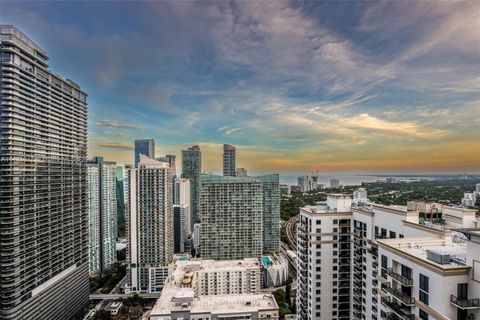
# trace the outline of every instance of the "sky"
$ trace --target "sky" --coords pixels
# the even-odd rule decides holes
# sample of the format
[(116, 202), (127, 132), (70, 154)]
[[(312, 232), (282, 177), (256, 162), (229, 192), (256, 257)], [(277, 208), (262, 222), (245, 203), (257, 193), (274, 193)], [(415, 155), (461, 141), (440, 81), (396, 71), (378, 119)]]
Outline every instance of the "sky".
[(312, 172), (403, 173), (480, 172), (480, 1), (392, 1), (382, 2), (360, 1), (201, 1), (196, 2), (182, 1), (74, 1), (8, 1), (0, 0), (0, 22), (15, 25), (48, 53), (50, 69), (78, 83), (88, 93), (89, 113), (89, 155), (124, 163), (133, 163), (133, 143), (134, 139), (155, 138), (157, 156), (176, 153), (180, 160), (180, 150), (198, 143), (202, 150), (204, 171), (221, 171), (222, 144), (227, 143), (237, 146), (237, 166), (259, 173), (274, 172), (297, 174)]

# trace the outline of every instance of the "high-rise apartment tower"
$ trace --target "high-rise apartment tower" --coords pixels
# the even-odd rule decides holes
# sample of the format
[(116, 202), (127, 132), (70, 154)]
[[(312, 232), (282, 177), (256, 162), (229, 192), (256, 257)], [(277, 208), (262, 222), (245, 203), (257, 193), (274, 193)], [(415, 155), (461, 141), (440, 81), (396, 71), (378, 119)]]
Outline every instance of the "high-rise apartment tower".
[(1, 38), (0, 47), (1, 66), (0, 73), (1, 80), (0, 183), (0, 314), (1, 320), (14, 319), (69, 319), (82, 312), (88, 301), (88, 225), (86, 189), (87, 117), (87, 94), (73, 81), (63, 78), (48, 70), (48, 54), (14, 26), (2, 25), (0, 29)]
[(89, 249), (89, 269), (90, 273), (102, 273), (116, 262), (117, 213), (116, 188), (116, 163), (103, 161), (102, 157), (95, 157), (93, 160), (87, 163), (87, 198), (89, 233), (89, 239), (88, 243)]
[(202, 155), (199, 145), (194, 146), (190, 147), (186, 150), (182, 150), (182, 178), (190, 179), (191, 191), (191, 207), (192, 223), (199, 223), (199, 208), (200, 186), (200, 179), (202, 163), (201, 160)]
[(168, 163), (148, 158), (142, 154), (136, 167), (127, 166), (124, 182), (125, 186), (126, 211), (127, 249), (127, 292), (159, 292), (163, 288), (163, 284), (168, 274), (168, 264), (172, 261), (173, 255), (173, 173)]
[(236, 176), (236, 149), (233, 145), (224, 144), (223, 147), (223, 175), (226, 176)]

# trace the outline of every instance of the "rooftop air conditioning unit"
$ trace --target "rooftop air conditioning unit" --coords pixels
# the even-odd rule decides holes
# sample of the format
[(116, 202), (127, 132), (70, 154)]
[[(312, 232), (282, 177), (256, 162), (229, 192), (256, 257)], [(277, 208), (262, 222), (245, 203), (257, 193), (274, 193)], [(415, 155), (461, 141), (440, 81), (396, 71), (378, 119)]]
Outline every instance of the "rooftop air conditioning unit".
[(445, 265), (450, 264), (450, 255), (430, 250), (426, 250), (427, 252), (427, 259), (442, 265)]

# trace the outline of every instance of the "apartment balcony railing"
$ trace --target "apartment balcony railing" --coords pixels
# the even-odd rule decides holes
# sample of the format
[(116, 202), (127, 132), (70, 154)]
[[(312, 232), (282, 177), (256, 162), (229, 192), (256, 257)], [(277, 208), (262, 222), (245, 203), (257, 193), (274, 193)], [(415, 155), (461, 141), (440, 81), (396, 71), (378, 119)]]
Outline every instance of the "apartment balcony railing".
[(450, 300), (452, 304), (461, 309), (479, 309), (480, 307), (480, 299), (477, 298), (473, 299), (460, 299), (457, 297), (453, 295), (451, 295), (451, 299)]
[(408, 295), (399, 290), (393, 288), (389, 285), (382, 285), (382, 289), (389, 293), (402, 303), (407, 306), (411, 306), (415, 305), (415, 298)]
[[(415, 314), (413, 313), (408, 309), (403, 308), (399, 305), (388, 300), (389, 299), (382, 298), (381, 300), (382, 304), (386, 306), (390, 309), (391, 309), (394, 314), (401, 319), (408, 320), (415, 320)], [(387, 317), (387, 319), (392, 319), (395, 317)]]
[(399, 282), (404, 286), (413, 286), (413, 280), (399, 274), (394, 271), (392, 267), (387, 270), (387, 274), (394, 279)]

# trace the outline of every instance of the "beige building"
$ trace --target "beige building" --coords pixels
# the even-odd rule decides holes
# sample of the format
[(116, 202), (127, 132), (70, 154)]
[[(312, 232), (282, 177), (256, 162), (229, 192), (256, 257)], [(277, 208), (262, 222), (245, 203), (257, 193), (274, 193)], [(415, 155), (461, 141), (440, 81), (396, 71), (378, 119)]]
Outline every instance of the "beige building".
[(206, 260), (176, 261), (176, 267), (174, 273), (167, 279), (161, 296), (157, 301), (150, 315), (150, 320), (181, 320), (240, 319), (270, 319), (275, 320), (279, 317), (277, 304), (274, 297), (270, 294), (260, 294), (260, 267), (257, 259), (250, 258), (241, 260), (221, 261)]

